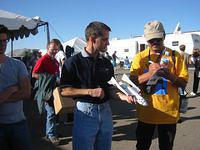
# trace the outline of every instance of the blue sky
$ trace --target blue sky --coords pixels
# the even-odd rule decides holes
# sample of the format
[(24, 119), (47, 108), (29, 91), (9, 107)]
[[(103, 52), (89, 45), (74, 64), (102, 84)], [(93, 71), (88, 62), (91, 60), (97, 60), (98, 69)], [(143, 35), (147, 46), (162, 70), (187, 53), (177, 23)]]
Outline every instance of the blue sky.
[[(132, 36), (143, 35), (143, 28), (145, 23), (152, 20), (157, 20), (161, 21), (164, 25), (166, 32), (168, 33), (173, 31), (177, 23), (180, 22), (182, 31), (189, 31), (200, 30), (200, 0), (128, 0), (56, 0), (58, 1), (50, 0), (1, 0), (0, 9), (8, 11), (29, 17), (40, 16), (42, 20), (50, 22), (50, 30), (51, 38), (59, 38), (63, 42), (67, 41), (75, 37), (80, 37), (84, 38), (84, 30), (88, 23), (95, 20), (101, 21), (105, 23), (111, 27), (112, 31), (110, 35), (110, 39), (117, 37), (122, 39), (123, 38), (128, 38)], [(40, 27), (38, 34), (34, 36), (32, 35), (28, 38), (19, 40), (14, 42), (14, 49), (21, 48), (45, 48), (46, 42), (46, 32), (44, 27)], [(57, 32), (59, 36), (55, 33)]]

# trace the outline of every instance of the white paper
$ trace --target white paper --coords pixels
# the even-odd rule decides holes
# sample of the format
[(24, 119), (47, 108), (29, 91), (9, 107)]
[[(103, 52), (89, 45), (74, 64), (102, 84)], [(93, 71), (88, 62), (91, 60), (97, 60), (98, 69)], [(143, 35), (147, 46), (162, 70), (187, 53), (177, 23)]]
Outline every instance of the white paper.
[(133, 89), (138, 93), (141, 91), (129, 78), (126, 74), (123, 74), (122, 78), (122, 82), (123, 81), (127, 83), (133, 87), (131, 88), (135, 88)]
[[(138, 91), (140, 91), (140, 90), (132, 81), (128, 81), (129, 83), (120, 82), (118, 83), (113, 76), (110, 81), (108, 83), (113, 85), (117, 87), (120, 91), (127, 95), (134, 96), (136, 97), (137, 104), (138, 103), (143, 106), (147, 106), (148, 104), (146, 100), (140, 95)], [(134, 85), (134, 87), (130, 86), (133, 85)], [(130, 83), (131, 82), (133, 83)]]

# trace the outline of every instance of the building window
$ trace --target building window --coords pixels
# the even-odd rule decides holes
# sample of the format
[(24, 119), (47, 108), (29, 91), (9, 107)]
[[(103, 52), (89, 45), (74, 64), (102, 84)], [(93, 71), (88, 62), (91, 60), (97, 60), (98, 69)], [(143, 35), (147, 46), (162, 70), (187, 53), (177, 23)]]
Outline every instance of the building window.
[(140, 52), (146, 49), (146, 45), (144, 44), (140, 44)]
[(124, 49), (124, 52), (129, 52), (129, 49)]
[(179, 45), (179, 41), (172, 41), (172, 46), (178, 46)]

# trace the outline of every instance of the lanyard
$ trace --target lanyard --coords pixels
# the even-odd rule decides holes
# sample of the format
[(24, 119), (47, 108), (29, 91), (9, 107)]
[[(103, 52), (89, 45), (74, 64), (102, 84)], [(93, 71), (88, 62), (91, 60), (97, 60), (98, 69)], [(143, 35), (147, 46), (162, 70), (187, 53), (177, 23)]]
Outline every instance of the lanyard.
[[(159, 55), (156, 60), (156, 62), (160, 62), (161, 57), (165, 52), (166, 50), (166, 46), (159, 54)], [(148, 62), (149, 66), (150, 64), (151, 58), (150, 53), (150, 49), (149, 49)]]

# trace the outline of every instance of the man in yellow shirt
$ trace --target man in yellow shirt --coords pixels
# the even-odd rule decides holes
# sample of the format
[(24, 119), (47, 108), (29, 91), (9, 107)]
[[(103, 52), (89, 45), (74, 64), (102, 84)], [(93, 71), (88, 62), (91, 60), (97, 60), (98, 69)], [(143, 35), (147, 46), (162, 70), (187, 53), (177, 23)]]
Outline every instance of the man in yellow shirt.
[[(178, 87), (185, 87), (187, 83), (188, 79), (188, 74), (186, 66), (183, 60), (178, 52), (172, 52), (172, 50), (164, 46), (165, 32), (164, 28), (161, 22), (157, 21), (153, 21), (145, 24), (144, 31), (144, 36), (148, 44), (148, 48), (145, 50), (139, 53), (133, 58), (132, 65), (130, 71), (130, 79), (136, 83), (142, 90), (142, 96), (147, 99), (149, 104), (148, 107), (137, 105), (138, 124), (136, 132), (137, 142), (137, 150), (148, 150), (150, 147), (155, 127), (157, 126), (158, 131), (159, 147), (162, 150), (172, 150), (173, 146), (173, 142), (175, 137), (176, 131), (176, 125), (179, 118), (179, 100)], [(176, 56), (175, 57), (175, 61), (173, 61), (172, 55)]]

